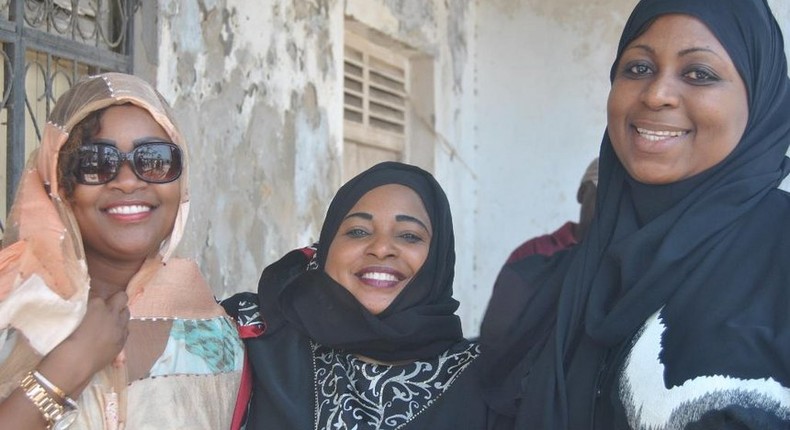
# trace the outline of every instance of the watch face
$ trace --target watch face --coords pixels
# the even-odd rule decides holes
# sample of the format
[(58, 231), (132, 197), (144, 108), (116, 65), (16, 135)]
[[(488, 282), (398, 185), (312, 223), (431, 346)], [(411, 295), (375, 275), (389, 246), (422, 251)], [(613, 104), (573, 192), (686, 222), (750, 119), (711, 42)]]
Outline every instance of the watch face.
[(53, 425), (53, 430), (64, 430), (68, 428), (76, 419), (78, 415), (78, 410), (68, 410), (64, 411), (60, 419), (56, 421)]

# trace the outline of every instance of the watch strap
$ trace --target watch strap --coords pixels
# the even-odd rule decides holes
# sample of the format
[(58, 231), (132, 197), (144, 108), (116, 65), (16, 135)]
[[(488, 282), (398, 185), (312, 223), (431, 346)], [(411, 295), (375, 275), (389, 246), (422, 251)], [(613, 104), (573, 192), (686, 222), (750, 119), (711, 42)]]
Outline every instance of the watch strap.
[[(20, 387), (28, 398), (39, 410), (47, 422), (49, 430), (57, 422), (63, 418), (64, 414), (69, 411), (76, 411), (77, 406), (75, 402), (66, 396), (62, 397), (63, 403), (57, 401), (47, 389), (46, 384), (42, 383), (39, 377), (44, 378), (38, 372), (32, 371), (25, 376), (20, 383)], [(50, 385), (55, 386), (47, 380)], [(59, 389), (57, 390), (62, 393)]]
[(58, 387), (48, 379), (36, 370), (31, 372), (34, 378), (50, 392), (56, 396), (59, 403), (63, 403), (67, 397), (66, 393), (64, 392)]

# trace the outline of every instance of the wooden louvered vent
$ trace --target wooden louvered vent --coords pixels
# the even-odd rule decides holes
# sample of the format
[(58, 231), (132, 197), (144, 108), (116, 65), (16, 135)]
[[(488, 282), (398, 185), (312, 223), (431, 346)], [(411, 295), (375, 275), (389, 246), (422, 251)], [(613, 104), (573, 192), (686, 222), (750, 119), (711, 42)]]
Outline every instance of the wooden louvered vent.
[(346, 36), (344, 60), (344, 138), (346, 142), (361, 145), (388, 152), (391, 155), (379, 154), (374, 161), (385, 159), (401, 159), (407, 133), (408, 60), (397, 53), (370, 42), (355, 34), (347, 32)]

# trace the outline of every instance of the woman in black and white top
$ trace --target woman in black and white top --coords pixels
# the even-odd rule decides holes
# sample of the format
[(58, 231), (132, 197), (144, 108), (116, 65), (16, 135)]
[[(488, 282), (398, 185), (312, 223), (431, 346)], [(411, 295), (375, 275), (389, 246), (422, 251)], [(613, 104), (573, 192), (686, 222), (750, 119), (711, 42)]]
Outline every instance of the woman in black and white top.
[(264, 270), (257, 295), (238, 295), (223, 303), (231, 314), (243, 309), (238, 319), (248, 325), (255, 322), (244, 315), (255, 314), (257, 302), (266, 328), (262, 335), (244, 340), (254, 375), (247, 428), (328, 429), (468, 428), (485, 429), (486, 409), (479, 390), (475, 363), (479, 353), (477, 344), (464, 340), (452, 293), (455, 256), (452, 222), (447, 197), (431, 174), (413, 166), (388, 161), (372, 167), (342, 186), (329, 207), (317, 247), (295, 250)]

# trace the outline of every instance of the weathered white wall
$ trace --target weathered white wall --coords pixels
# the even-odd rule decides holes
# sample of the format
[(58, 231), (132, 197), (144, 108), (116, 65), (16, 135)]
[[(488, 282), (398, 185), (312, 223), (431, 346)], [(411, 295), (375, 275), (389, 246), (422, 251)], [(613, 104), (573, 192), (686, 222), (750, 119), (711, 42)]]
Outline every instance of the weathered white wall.
[[(608, 73), (613, 60), (619, 34), (636, 0), (602, 0), (590, 1), (568, 0), (478, 0), (477, 5), (477, 123), (479, 202), (477, 229), (477, 271), (475, 279), (480, 293), (489, 292), (497, 274), (508, 254), (526, 239), (553, 231), (566, 221), (578, 219), (578, 206), (575, 195), (579, 180), (587, 164), (597, 153), (606, 122), (605, 106), (609, 88)], [(787, 38), (790, 33), (790, 3), (785, 0), (769, 0)], [(471, 324), (479, 323), (479, 314), (473, 314)]]
[[(566, 220), (577, 218), (576, 187), (583, 169), (596, 153), (605, 124), (608, 72), (619, 32), (635, 0), (437, 0), (426, 2), (395, 0), (274, 0), (256, 3), (239, 0), (158, 1), (141, 4), (135, 72), (154, 82), (174, 107), (192, 151), (192, 213), (183, 253), (196, 256), (218, 297), (256, 288), (260, 270), (290, 249), (316, 240), (327, 204), (340, 184), (342, 151), (342, 52), (344, 19), (348, 16), (433, 59), (435, 115), (427, 121), (433, 123), (433, 170), (448, 194), (453, 210), (457, 240), (456, 294), (467, 335), (476, 335), (494, 278), (509, 251), (527, 238), (554, 230)], [(769, 0), (786, 31), (790, 34), (790, 2)]]
[[(790, 58), (790, 3), (786, 0), (767, 0), (772, 9), (777, 20), (782, 28), (785, 41), (785, 51), (789, 60)], [(785, 190), (790, 191), (790, 178), (787, 178), (780, 187)], [(790, 151), (788, 151), (788, 155), (790, 155)]]
[(433, 84), (434, 88), (435, 112), (434, 118), (424, 118), (427, 122), (433, 121), (433, 142), (421, 142), (417, 144), (434, 144), (433, 171), (447, 193), (453, 213), (457, 254), (454, 296), (461, 302), (459, 310), (466, 332), (476, 333), (478, 328), (473, 315), (479, 313), (475, 303), (488, 300), (477, 289), (474, 279), (476, 246), (475, 242), (477, 190), (474, 167), (476, 147), (474, 137), (474, 39), (475, 15), (474, 2), (467, 0), (456, 0), (423, 2), (394, 0), (346, 0), (345, 12), (347, 16), (381, 32), (388, 37), (433, 58), (434, 64)]
[(342, 164), (343, 40), (344, 18), (350, 17), (434, 60), (433, 95), (436, 105), (433, 121), (432, 167), (449, 196), (456, 221), (458, 253), (456, 296), (468, 303), (474, 274), (475, 203), (473, 82), (474, 3), (469, 0), (410, 2), (398, 0), (275, 0), (264, 2), (233, 0), (199, 0), (195, 2), (160, 0), (158, 4), (145, 3), (140, 13), (156, 31), (142, 31), (135, 72), (155, 82), (165, 97), (172, 103), (191, 148), (192, 213), (182, 253), (196, 256), (217, 296), (224, 297), (238, 291), (255, 290), (261, 270), (290, 249), (316, 241), (327, 204), (340, 184)]
[(790, 2), (783, 0), (767, 0), (783, 32), (785, 41), (785, 51), (789, 59), (790, 57)]
[(539, 0), (480, 0), (478, 4), (478, 53), (477, 65), (478, 95), (477, 102), (478, 122), (477, 137), (481, 156), (478, 162), (480, 196), (477, 232), (478, 250), (478, 273), (476, 278), (481, 290), (489, 293), (495, 277), (510, 252), (526, 239), (555, 230), (568, 220), (578, 220), (577, 187), (584, 169), (597, 154), (606, 119), (605, 106), (608, 89), (608, 71), (615, 51), (617, 39), (633, 0), (576, 1), (566, 0), (548, 2)]
[(195, 2), (160, 0), (158, 12), (158, 66), (155, 73), (156, 86), (172, 104), (191, 149), (191, 213), (183, 250), (186, 254), (195, 255), (219, 298), (237, 291), (256, 289), (261, 269), (290, 249), (316, 241), (327, 203), (339, 185), (342, 108), (342, 2), (333, 0), (248, 2), (240, 0), (203, 0)]

